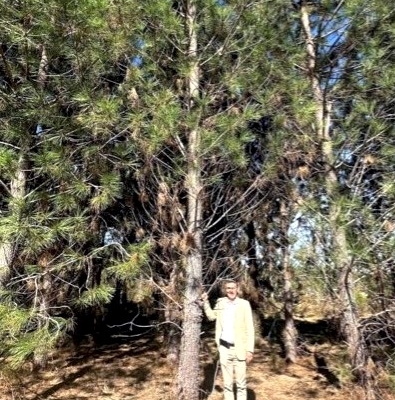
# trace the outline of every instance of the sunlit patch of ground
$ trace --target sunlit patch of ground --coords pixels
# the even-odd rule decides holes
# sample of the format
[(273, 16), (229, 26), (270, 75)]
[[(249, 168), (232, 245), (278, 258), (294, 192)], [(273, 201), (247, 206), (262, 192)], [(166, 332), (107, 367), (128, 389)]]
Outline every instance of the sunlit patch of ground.
[[(3, 390), (0, 396), (1, 400), (110, 400), (173, 400), (177, 398), (173, 393), (177, 370), (174, 365), (170, 365), (161, 354), (161, 343), (158, 338), (142, 337), (123, 344), (104, 345), (99, 348), (86, 344), (78, 348), (59, 351), (45, 372), (32, 373), (27, 369), (25, 374), (20, 374), (15, 382), (3, 381)], [(248, 400), (361, 400), (365, 397), (357, 388), (347, 385), (337, 388), (329, 384), (325, 378), (317, 373), (312, 355), (306, 354), (300, 358), (296, 365), (286, 366), (279, 355), (279, 349), (262, 340), (257, 349), (254, 361), (248, 368), (249, 379), (248, 384)], [(220, 371), (216, 369), (215, 350), (211, 337), (204, 338), (201, 352), (202, 374), (202, 399), (213, 400), (222, 400), (222, 384)], [(392, 400), (390, 396), (382, 399)]]

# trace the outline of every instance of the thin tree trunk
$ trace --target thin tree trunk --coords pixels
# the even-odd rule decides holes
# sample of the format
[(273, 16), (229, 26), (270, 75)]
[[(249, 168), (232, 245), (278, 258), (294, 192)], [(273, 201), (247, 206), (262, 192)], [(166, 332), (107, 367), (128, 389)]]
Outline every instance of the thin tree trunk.
[(283, 337), (285, 350), (285, 358), (288, 363), (295, 363), (297, 359), (297, 332), (294, 321), (294, 301), (292, 287), (292, 274), (290, 269), (289, 260), (288, 249), (287, 253), (284, 257), (283, 261), (284, 293), (284, 312), (285, 324), (283, 333)]
[(284, 316), (285, 322), (284, 329), (282, 334), (284, 343), (285, 357), (287, 363), (295, 363), (297, 359), (297, 332), (294, 321), (294, 300), (292, 286), (292, 272), (289, 257), (288, 241), (286, 240), (289, 222), (289, 217), (285, 202), (281, 203), (282, 234), (284, 237), (282, 249), (282, 258), (283, 272), (284, 290), (283, 294), (284, 308)]
[[(371, 379), (366, 375), (367, 357), (366, 352), (361, 335), (358, 328), (358, 319), (353, 300), (352, 262), (349, 255), (345, 230), (337, 221), (341, 211), (340, 207), (332, 203), (329, 217), (333, 241), (333, 254), (339, 272), (338, 287), (340, 306), (340, 328), (348, 346), (348, 353), (354, 376), (363, 386)], [(335, 198), (338, 191), (338, 184), (336, 174), (333, 168), (334, 162), (332, 143), (329, 130), (331, 119), (331, 104), (328, 100), (326, 93), (322, 90), (316, 70), (316, 50), (310, 24), (310, 18), (307, 5), (303, 4), (301, 8), (301, 20), (305, 37), (308, 60), (308, 72), (316, 108), (315, 129), (320, 145), (320, 150), (326, 165), (326, 181), (327, 195), (331, 200)]]
[[(48, 310), (49, 306), (48, 302), (49, 292), (52, 285), (52, 282), (50, 274), (44, 273), (41, 277), (37, 283), (37, 296), (34, 301), (34, 308), (38, 315), (37, 330), (44, 328), (47, 323), (48, 316)], [(46, 366), (48, 359), (48, 355), (46, 349), (41, 348), (34, 350), (33, 359), (33, 370), (38, 371)]]
[[(188, 252), (186, 256), (186, 273), (183, 308), (183, 329), (181, 342), (178, 387), (178, 400), (199, 400), (199, 356), (202, 313), (199, 301), (201, 292), (202, 270), (202, 239), (201, 224), (202, 214), (200, 148), (200, 132), (197, 122), (195, 128), (190, 130), (188, 138), (187, 174), (185, 182), (187, 193), (187, 229), (186, 236), (188, 247)], [(190, 70), (187, 87), (189, 112), (194, 112), (195, 102), (199, 95), (199, 67), (197, 55), (196, 8), (195, 0), (185, 1), (185, 16), (189, 42), (188, 56), (190, 60)]]
[(354, 287), (353, 289), (352, 265), (350, 262), (342, 266), (340, 273), (339, 282), (341, 306), (342, 306), (341, 315), (341, 331), (347, 342), (349, 355), (355, 376), (362, 384), (365, 380), (365, 373), (364, 368), (367, 362), (366, 352), (359, 333), (357, 315), (353, 298)]
[[(18, 161), (18, 167), (15, 176), (11, 181), (10, 186), (10, 204), (9, 212), (12, 216), (19, 212), (19, 202), (23, 199), (26, 193), (26, 181), (25, 160), (23, 155), (21, 155)], [(4, 240), (0, 245), (0, 287), (4, 286), (9, 276), (11, 266), (14, 256), (17, 244), (17, 243)]]
[(0, 287), (4, 287), (6, 283), (9, 276), (10, 270), (10, 268), (12, 261), (14, 253), (14, 248), (15, 248), (14, 244), (8, 241), (6, 241), (0, 244)]
[(173, 269), (170, 275), (170, 280), (167, 289), (167, 293), (170, 293), (171, 298), (168, 296), (164, 296), (165, 311), (164, 311), (166, 323), (164, 333), (164, 340), (166, 344), (166, 356), (170, 365), (177, 366), (179, 362), (180, 342), (181, 336), (180, 325), (182, 317), (179, 305), (172, 299), (177, 297), (178, 284), (177, 280), (179, 277), (179, 269), (177, 265), (174, 265)]
[[(44, 255), (42, 264), (43, 272), (38, 283), (37, 298), (35, 298), (35, 308), (39, 314), (37, 328), (42, 329), (47, 323), (47, 319), (49, 314), (48, 311), (50, 304), (49, 297), (49, 293), (51, 286), (51, 275), (46, 272), (48, 261)], [(41, 57), (38, 72), (37, 81), (39, 88), (43, 91), (45, 87), (47, 78), (48, 59), (46, 51), (45, 45), (40, 45)], [(41, 349), (35, 349), (33, 356), (33, 367), (35, 371), (46, 366), (47, 360), (47, 354), (45, 350)]]

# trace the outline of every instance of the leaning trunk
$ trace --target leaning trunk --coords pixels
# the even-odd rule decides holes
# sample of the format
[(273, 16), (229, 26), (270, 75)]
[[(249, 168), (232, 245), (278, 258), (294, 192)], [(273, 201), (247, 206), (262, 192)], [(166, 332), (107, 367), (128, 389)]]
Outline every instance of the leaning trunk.
[[(200, 337), (202, 315), (199, 301), (202, 277), (202, 235), (201, 228), (202, 210), (201, 187), (200, 143), (200, 133), (197, 121), (195, 127), (190, 130), (188, 134), (187, 163), (187, 175), (185, 181), (185, 186), (187, 193), (187, 227), (186, 234), (187, 253), (185, 259), (185, 288), (184, 293), (182, 334), (178, 382), (178, 400), (199, 400), (199, 359)], [(188, 55), (190, 63), (190, 71), (187, 84), (188, 106), (190, 114), (195, 112), (196, 100), (199, 95), (199, 66), (197, 56), (196, 8), (195, 0), (185, 2), (185, 19), (189, 42)]]

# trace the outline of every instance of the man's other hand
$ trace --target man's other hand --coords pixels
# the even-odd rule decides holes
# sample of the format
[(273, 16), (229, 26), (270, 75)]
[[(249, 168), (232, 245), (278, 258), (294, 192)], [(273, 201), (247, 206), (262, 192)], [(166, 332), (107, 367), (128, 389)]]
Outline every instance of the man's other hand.
[(247, 352), (246, 357), (246, 363), (248, 364), (253, 360), (253, 356), (254, 356), (252, 352)]

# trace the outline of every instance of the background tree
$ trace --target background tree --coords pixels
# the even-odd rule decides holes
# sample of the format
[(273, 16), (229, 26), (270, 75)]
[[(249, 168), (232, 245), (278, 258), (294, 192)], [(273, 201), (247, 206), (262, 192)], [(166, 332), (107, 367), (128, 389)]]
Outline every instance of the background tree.
[[(111, 235), (111, 228), (121, 232), (120, 215), (113, 215), (110, 207), (121, 194), (120, 182), (123, 166), (133, 166), (130, 147), (125, 146), (119, 116), (121, 102), (109, 93), (112, 82), (106, 74), (108, 65), (116, 70), (126, 42), (130, 45), (128, 37), (108, 36), (109, 30), (121, 13), (119, 8), (108, 5), (92, 3), (76, 7), (55, 1), (47, 4), (34, 14), (36, 2), (28, 2), (5, 8), (2, 17), (8, 28), (2, 32), (2, 47), (3, 85), (2, 92), (4, 124), (1, 133), (3, 142), (3, 189), (10, 188), (5, 194), (4, 209), (2, 221), (2, 244), (12, 243), (16, 250), (12, 265), (12, 271), (4, 295), (5, 304), (17, 304), (27, 313), (18, 313), (26, 319), (19, 322), (20, 337), (3, 332), (10, 341), (5, 341), (8, 354), (20, 363), (28, 356), (45, 352), (71, 327), (81, 305), (90, 307), (94, 316), (97, 308), (111, 299), (116, 286), (114, 280), (120, 270), (112, 270), (102, 279), (103, 265), (110, 266), (115, 262), (125, 268), (125, 254), (116, 247), (122, 240), (121, 235)], [(24, 196), (16, 200), (15, 188), (17, 182)], [(87, 46), (95, 35), (102, 38), (102, 42)], [(134, 254), (132, 260), (133, 268), (139, 265)], [(26, 184), (22, 189), (22, 173)], [(107, 54), (106, 59), (99, 54)]]
[[(371, 368), (369, 368), (369, 354), (364, 336), (359, 327), (359, 311), (356, 302), (356, 291), (355, 282), (364, 275), (363, 266), (368, 262), (362, 241), (357, 239), (362, 209), (364, 214), (363, 219), (367, 225), (374, 212), (374, 205), (379, 200), (379, 178), (373, 182), (369, 177), (369, 170), (363, 158), (369, 155), (364, 152), (360, 153), (362, 143), (375, 142), (375, 138), (385, 132), (389, 132), (390, 127), (381, 118), (379, 132), (376, 129), (357, 127), (356, 119), (366, 119), (366, 114), (360, 110), (367, 105), (360, 101), (357, 93), (365, 93), (365, 85), (369, 79), (363, 72), (363, 65), (371, 62), (370, 55), (365, 52), (363, 42), (360, 35), (369, 32), (371, 20), (366, 17), (367, 13), (377, 16), (382, 12), (375, 8), (378, 4), (367, 5), (357, 1), (346, 4), (316, 3), (301, 2), (299, 8), (307, 55), (306, 76), (310, 79), (312, 102), (315, 113), (313, 124), (314, 140), (316, 147), (315, 168), (319, 184), (325, 188), (321, 193), (319, 221), (321, 234), (323, 253), (329, 255), (327, 266), (332, 266), (337, 284), (336, 297), (339, 304), (340, 331), (347, 341), (350, 361), (355, 378), (367, 388), (369, 396), (373, 396)], [(365, 185), (365, 189), (359, 190)]]

